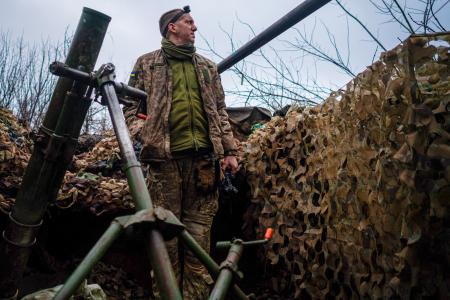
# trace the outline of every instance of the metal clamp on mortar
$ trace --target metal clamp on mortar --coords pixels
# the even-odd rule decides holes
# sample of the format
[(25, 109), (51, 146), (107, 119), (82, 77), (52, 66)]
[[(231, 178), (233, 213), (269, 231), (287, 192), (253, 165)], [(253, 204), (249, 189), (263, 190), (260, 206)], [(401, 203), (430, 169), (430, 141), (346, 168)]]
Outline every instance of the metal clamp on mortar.
[[(31, 224), (25, 224), (21, 223), (14, 219), (11, 212), (8, 217), (13, 225), (9, 225), (2, 233), (2, 238), (8, 243), (18, 247), (23, 247), (25, 248), (30, 247), (36, 243), (36, 233), (43, 222), (43, 219), (37, 224), (29, 225)], [(17, 232), (21, 232), (20, 236)]]

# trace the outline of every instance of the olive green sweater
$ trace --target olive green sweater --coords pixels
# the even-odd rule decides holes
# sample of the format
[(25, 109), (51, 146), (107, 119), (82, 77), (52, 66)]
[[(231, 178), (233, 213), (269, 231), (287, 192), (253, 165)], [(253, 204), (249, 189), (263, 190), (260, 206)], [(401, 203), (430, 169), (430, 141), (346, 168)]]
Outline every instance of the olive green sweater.
[(169, 117), (170, 135), (170, 139), (171, 153), (191, 149), (197, 150), (211, 148), (211, 142), (209, 138), (208, 127), (208, 123), (204, 109), (197, 77), (194, 66), (191, 60), (182, 60), (173, 58), (169, 58), (168, 60), (172, 73), (173, 91), (171, 108)]

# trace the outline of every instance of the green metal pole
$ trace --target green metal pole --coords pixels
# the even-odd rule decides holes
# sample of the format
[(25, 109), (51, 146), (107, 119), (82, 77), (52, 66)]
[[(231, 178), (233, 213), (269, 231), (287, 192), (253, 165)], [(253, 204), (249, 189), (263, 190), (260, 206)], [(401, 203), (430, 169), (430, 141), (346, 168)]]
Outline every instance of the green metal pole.
[[(242, 245), (247, 246), (254, 246), (266, 244), (269, 241), (266, 239), (262, 239), (260, 240), (248, 241), (242, 242)], [(216, 243), (216, 249), (221, 249), (228, 248), (232, 246), (233, 242), (227, 241), (221, 241)]]
[(163, 238), (160, 232), (154, 229), (146, 235), (145, 243), (149, 258), (154, 274), (159, 292), (162, 299), (169, 300), (181, 300), (182, 296), (175, 277), (169, 255)]
[(57, 300), (69, 299), (71, 295), (75, 292), (83, 281), (87, 276), (94, 266), (103, 256), (112, 244), (119, 236), (123, 229), (122, 225), (116, 220), (114, 220), (102, 236), (97, 242), (80, 264), (76, 269), (66, 281), (63, 287), (59, 290), (54, 299)]
[[(77, 139), (90, 101), (81, 101), (87, 90), (87, 86), (75, 85), (72, 80), (65, 78), (60, 78), (57, 83), (43, 123), (37, 135), (33, 152), (24, 175), (20, 189), (10, 215), (10, 221), (2, 235), (3, 239), (0, 245), (0, 297), (8, 298), (16, 294), (18, 285), (21, 279), (27, 263), (30, 252), (30, 248), (36, 241), (36, 233), (42, 221), (48, 202), (56, 199), (57, 192), (61, 184), (66, 170), (73, 156)], [(65, 63), (74, 68), (81, 68), (88, 72), (92, 71), (98, 56), (106, 31), (110, 17), (90, 9), (84, 8)]]
[(214, 287), (210, 295), (210, 300), (224, 300), (231, 285), (233, 280), (233, 272), (237, 272), (237, 266), (243, 251), (243, 247), (242, 241), (236, 239), (232, 244), (225, 261), (222, 266), (226, 266), (221, 269)]
[(262, 32), (257, 35), (218, 64), (218, 72), (221, 73), (234, 65), (278, 36), (319, 9), (332, 0), (305, 0), (296, 7), (274, 23)]
[(151, 199), (145, 180), (140, 163), (138, 162), (130, 136), (117, 95), (115, 91), (113, 82), (109, 82), (101, 87), (103, 98), (107, 101), (107, 105), (120, 150), (124, 171), (126, 175), (131, 195), (135, 204), (136, 210), (137, 211), (145, 209), (153, 210), (153, 205)]
[[(106, 101), (121, 152), (121, 156), (124, 164), (124, 168), (127, 178), (131, 194), (135, 203), (136, 210), (153, 209), (151, 198), (147, 188), (141, 166), (137, 160), (133, 146), (117, 96), (115, 91), (113, 82), (109, 82), (101, 86), (102, 96)], [(149, 259), (155, 275), (157, 284), (162, 299), (169, 300), (181, 300), (182, 298), (163, 238), (160, 232), (155, 229), (149, 229), (145, 241)]]
[(227, 294), (229, 288), (232, 282), (233, 276), (232, 272), (230, 270), (226, 269), (221, 271), (213, 290), (210, 295), (209, 300), (223, 300)]
[[(218, 265), (187, 231), (185, 230), (179, 235), (185, 245), (193, 252), (200, 261), (207, 269), (210, 274), (215, 278), (217, 278), (220, 272), (220, 269)], [(237, 299), (245, 300), (249, 299), (245, 293), (235, 284), (231, 286), (231, 291)]]

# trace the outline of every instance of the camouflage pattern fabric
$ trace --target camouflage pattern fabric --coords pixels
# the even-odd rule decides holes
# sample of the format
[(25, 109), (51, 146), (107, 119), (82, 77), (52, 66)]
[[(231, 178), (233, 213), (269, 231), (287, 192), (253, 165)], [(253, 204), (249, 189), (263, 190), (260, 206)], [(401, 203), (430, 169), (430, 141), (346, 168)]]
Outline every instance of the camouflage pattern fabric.
[(420, 36), (412, 36), (393, 49), (382, 54), (380, 61), (375, 62), (339, 91), (332, 93), (325, 102), (314, 107), (292, 107), (284, 117), (275, 117), (262, 128), (253, 133), (245, 145), (244, 166), (251, 189), (253, 210), (249, 210), (261, 234), (268, 227), (274, 228), (274, 236), (261, 253), (261, 264), (265, 264), (266, 287), (283, 299), (450, 299), (450, 232), (449, 228), (450, 192), (450, 34), (446, 32)]
[[(169, 116), (173, 93), (172, 72), (161, 50), (157, 50), (139, 57), (130, 78), (129, 84), (148, 93), (147, 112), (148, 118), (145, 122), (142, 132), (143, 148), (141, 152), (141, 161), (147, 161), (153, 159), (165, 159), (172, 158), (170, 147), (170, 139)], [(205, 112), (207, 117), (209, 136), (213, 145), (215, 157), (222, 157), (226, 155), (236, 155), (236, 149), (231, 128), (225, 108), (224, 93), (216, 64), (201, 55), (194, 54), (193, 61), (198, 79)]]
[[(207, 156), (198, 156), (157, 162), (151, 162), (148, 166), (148, 185), (154, 205), (170, 209), (181, 221), (186, 227), (188, 231), (205, 250), (209, 253), (210, 241), (210, 233), (212, 222), (218, 208), (218, 192), (216, 186), (215, 160)], [(184, 299), (208, 299), (209, 287), (212, 283), (212, 279), (205, 268), (189, 250), (185, 249), (176, 238), (165, 243)], [(156, 298), (160, 298), (154, 285), (154, 291)]]

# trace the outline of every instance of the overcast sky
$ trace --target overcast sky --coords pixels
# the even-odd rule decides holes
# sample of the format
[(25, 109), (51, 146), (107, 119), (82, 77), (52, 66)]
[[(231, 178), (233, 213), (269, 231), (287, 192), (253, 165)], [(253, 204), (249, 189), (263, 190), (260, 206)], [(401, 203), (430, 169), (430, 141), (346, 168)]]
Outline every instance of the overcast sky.
[[(247, 28), (238, 22), (238, 18), (250, 24), (257, 33), (263, 30), (302, 2), (291, 0), (243, 0), (208, 1), (194, 0), (188, 1), (110, 0), (2, 0), (0, 15), (0, 29), (16, 35), (23, 34), (26, 40), (38, 42), (42, 39), (62, 40), (66, 28), (74, 32), (84, 5), (113, 17), (97, 63), (113, 62), (116, 66), (119, 80), (125, 81), (137, 57), (159, 47), (161, 38), (158, 27), (158, 20), (161, 14), (172, 8), (180, 8), (187, 4), (191, 6), (192, 14), (198, 26), (198, 32), (214, 45), (215, 49), (225, 56), (230, 54), (230, 45), (222, 29), (230, 32), (234, 27), (234, 36), (237, 42), (241, 44), (251, 38), (251, 34)], [(395, 24), (385, 23), (386, 18), (376, 13), (368, 0), (342, 0), (344, 4), (363, 20), (366, 25), (379, 35), (381, 40), (388, 49), (393, 47), (408, 35)], [(346, 47), (347, 19), (343, 12), (333, 1), (299, 24), (296, 28), (310, 30), (315, 22), (320, 29), (322, 23), (330, 28), (342, 47)], [(353, 68), (358, 72), (363, 70), (365, 66), (370, 65), (375, 47), (368, 37), (352, 20), (347, 20), (350, 24), (350, 45)], [(319, 69), (317, 76), (322, 83), (336, 87), (344, 85), (349, 77), (328, 66), (329, 69)], [(450, 7), (448, 6), (438, 13), (445, 28), (450, 28)], [(322, 42), (325, 48), (329, 44), (323, 30), (316, 31), (315, 41)], [(225, 89), (231, 89), (233, 84), (230, 74), (223, 74)], [(281, 35), (280, 39), (292, 39), (296, 33), (291, 30)], [(201, 37), (197, 35), (197, 48), (207, 48)], [(276, 47), (281, 43), (275, 40), (270, 45)], [(408, 2), (417, 2), (417, 0), (408, 0)], [(439, 3), (447, 2), (443, 0)]]

